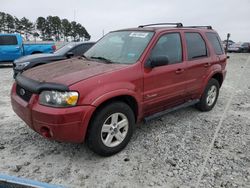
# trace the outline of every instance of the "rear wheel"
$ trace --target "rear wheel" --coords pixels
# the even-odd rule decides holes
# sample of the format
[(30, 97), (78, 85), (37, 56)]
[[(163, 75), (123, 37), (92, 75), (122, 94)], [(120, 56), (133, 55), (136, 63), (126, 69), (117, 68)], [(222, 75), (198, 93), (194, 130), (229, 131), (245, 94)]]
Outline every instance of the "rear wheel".
[(197, 108), (202, 111), (208, 111), (212, 110), (212, 109), (215, 105), (216, 104), (219, 93), (219, 89), (220, 87), (219, 83), (216, 79), (212, 78), (213, 79), (210, 79), (202, 96), (199, 103), (197, 104)]
[(114, 102), (107, 105), (98, 110), (94, 115), (93, 119), (91, 122), (88, 132), (87, 139), (87, 143), (90, 149), (96, 153), (103, 156), (109, 156), (114, 154), (122, 150), (128, 143), (132, 135), (135, 123), (135, 119), (134, 114), (131, 108), (126, 104), (122, 102)]

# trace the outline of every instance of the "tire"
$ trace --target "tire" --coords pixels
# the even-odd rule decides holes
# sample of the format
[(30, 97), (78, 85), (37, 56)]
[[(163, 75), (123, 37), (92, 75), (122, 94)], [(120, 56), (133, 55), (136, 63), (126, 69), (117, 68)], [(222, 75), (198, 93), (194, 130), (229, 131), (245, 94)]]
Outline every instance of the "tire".
[(202, 111), (208, 111), (212, 110), (216, 103), (218, 98), (220, 86), (218, 81), (216, 79), (212, 78), (213, 79), (210, 79), (203, 93), (199, 103), (196, 105), (199, 110)]
[(106, 105), (100, 109), (95, 113), (93, 118), (89, 126), (90, 126), (87, 135), (87, 144), (90, 149), (94, 152), (102, 156), (110, 156), (119, 152), (124, 148), (125, 148), (131, 138), (135, 124), (135, 118), (134, 114), (132, 110), (126, 103), (120, 102), (113, 102)]

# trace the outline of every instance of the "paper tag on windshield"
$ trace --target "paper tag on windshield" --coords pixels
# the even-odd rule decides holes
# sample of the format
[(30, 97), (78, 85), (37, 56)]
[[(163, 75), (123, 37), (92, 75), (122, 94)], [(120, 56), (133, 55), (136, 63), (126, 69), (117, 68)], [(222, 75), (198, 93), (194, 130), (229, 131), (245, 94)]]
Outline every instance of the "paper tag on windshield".
[(131, 37), (144, 38), (148, 35), (148, 33), (138, 32), (132, 32), (129, 36)]

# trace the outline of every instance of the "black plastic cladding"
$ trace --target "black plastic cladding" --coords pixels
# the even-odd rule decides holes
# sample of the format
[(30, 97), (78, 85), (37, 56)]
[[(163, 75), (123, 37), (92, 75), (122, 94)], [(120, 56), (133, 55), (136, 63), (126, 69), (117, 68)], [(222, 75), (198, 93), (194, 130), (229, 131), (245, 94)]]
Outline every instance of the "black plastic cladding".
[(27, 90), (33, 93), (34, 93), (38, 94), (42, 92), (40, 91), (47, 90), (65, 91), (69, 91), (69, 90), (68, 86), (62, 84), (46, 82), (39, 82), (28, 78), (20, 74), (16, 77), (16, 81), (18, 85)]

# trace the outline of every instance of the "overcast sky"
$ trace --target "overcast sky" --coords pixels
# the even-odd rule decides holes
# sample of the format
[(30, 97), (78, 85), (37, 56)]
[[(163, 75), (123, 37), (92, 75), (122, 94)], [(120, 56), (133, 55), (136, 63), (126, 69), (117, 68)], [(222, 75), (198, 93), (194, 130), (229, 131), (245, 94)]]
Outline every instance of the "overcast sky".
[(66, 18), (73, 22), (75, 13), (75, 20), (80, 23), (85, 27), (92, 37), (91, 40), (97, 40), (102, 36), (103, 30), (106, 33), (113, 30), (130, 27), (134, 27), (142, 24), (162, 22), (183, 22), (184, 25), (212, 25), (214, 29), (218, 31), (222, 39), (225, 39), (226, 33), (231, 32), (232, 40), (237, 41), (250, 41), (250, 0), (166, 0), (126, 0), (122, 1), (114, 0), (35, 0), (0, 0), (0, 11), (5, 12), (18, 17), (19, 18), (26, 17), (33, 21), (40, 16), (47, 17), (48, 15), (57, 16), (61, 18)]

